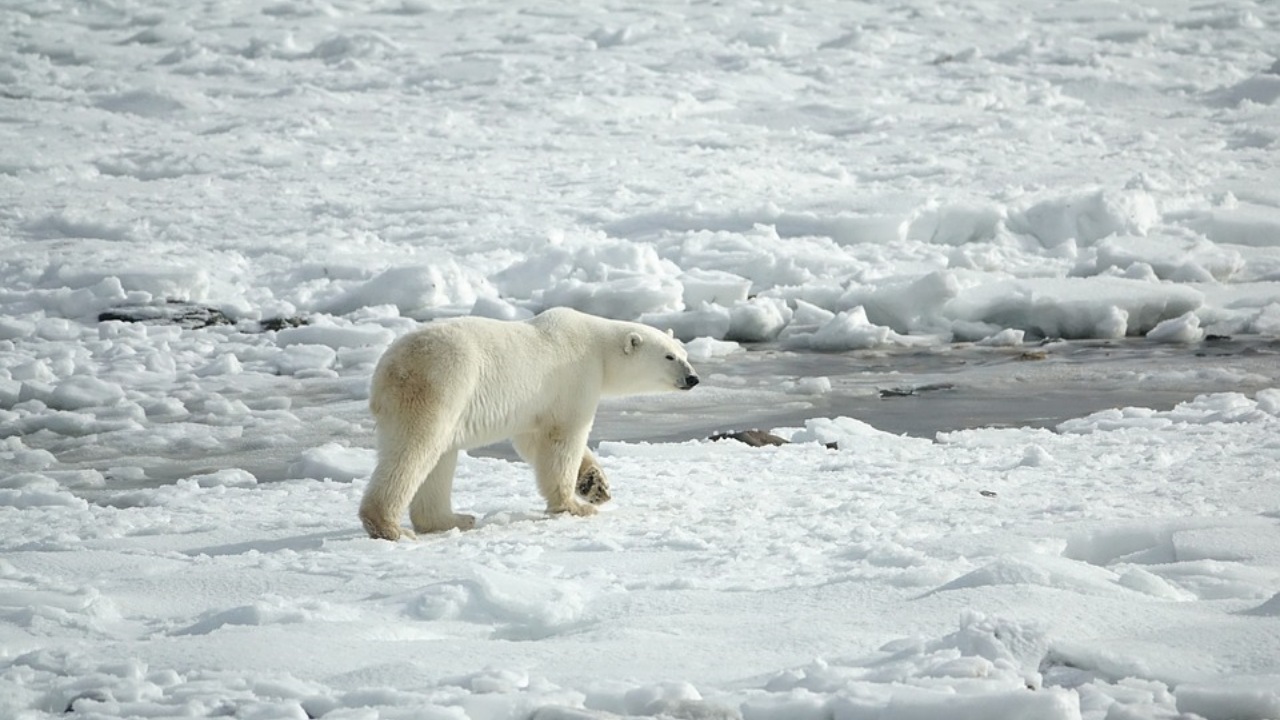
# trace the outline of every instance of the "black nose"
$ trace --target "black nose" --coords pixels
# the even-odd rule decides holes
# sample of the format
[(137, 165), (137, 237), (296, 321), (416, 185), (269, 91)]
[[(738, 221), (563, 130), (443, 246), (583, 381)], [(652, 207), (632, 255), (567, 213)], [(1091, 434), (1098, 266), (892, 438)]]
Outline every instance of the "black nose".
[(699, 384), (700, 380), (698, 376), (694, 375), (688, 375), (685, 379), (686, 388), (691, 388)]

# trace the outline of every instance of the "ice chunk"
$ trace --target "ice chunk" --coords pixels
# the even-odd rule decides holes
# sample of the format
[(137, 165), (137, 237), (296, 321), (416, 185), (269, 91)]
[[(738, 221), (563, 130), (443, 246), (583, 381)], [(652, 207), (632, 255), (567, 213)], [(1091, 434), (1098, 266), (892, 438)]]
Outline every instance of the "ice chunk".
[[(1241, 246), (1263, 248), (1280, 246), (1280, 208), (1240, 202), (1206, 211), (1191, 211), (1174, 214), (1168, 219), (1180, 222), (1215, 242)], [(1280, 86), (1280, 75), (1275, 80)]]
[(86, 408), (112, 406), (125, 398), (124, 389), (118, 384), (101, 380), (95, 377), (84, 375), (77, 375), (58, 382), (46, 400), (49, 407), (61, 410), (78, 410)]
[(696, 307), (703, 303), (713, 303), (726, 307), (732, 307), (735, 303), (746, 300), (751, 285), (751, 281), (733, 273), (723, 271), (696, 269), (686, 271), (677, 278), (683, 286), (683, 300), (686, 306)]
[(823, 395), (831, 392), (832, 386), (830, 379), (824, 376), (800, 378), (794, 381), (785, 381), (782, 386), (783, 391), (795, 395)]
[(642, 315), (640, 321), (659, 329), (672, 331), (675, 337), (683, 341), (688, 341), (698, 338), (708, 338), (719, 339), (724, 338), (730, 326), (730, 311), (721, 306), (705, 303), (701, 308), (685, 312), (653, 313)]
[(376, 461), (373, 451), (363, 448), (350, 448), (335, 442), (331, 442), (302, 452), (290, 465), (288, 471), (289, 476), (295, 478), (306, 478), (329, 479), (339, 481), (350, 481), (357, 478), (368, 477), (373, 471)]
[(250, 487), (257, 484), (258, 480), (251, 472), (238, 468), (227, 468), (210, 473), (194, 475), (187, 479), (194, 482), (200, 487)]
[(1119, 233), (1143, 235), (1161, 219), (1153, 197), (1144, 190), (1127, 189), (1122, 191), (1096, 191), (1086, 194), (1046, 198), (1022, 209), (1012, 210), (1009, 215), (1009, 226), (1012, 231), (1034, 236), (1047, 247), (1056, 246), (1071, 240), (1083, 245), (1088, 245), (1108, 236)]
[(547, 289), (542, 295), (542, 302), (548, 306), (567, 306), (592, 314), (612, 319), (634, 320), (648, 313), (670, 312), (682, 309), (682, 287), (676, 279), (654, 276), (632, 276), (600, 282), (589, 282), (571, 278), (560, 282)]
[(496, 296), (496, 291), (485, 278), (473, 269), (459, 266), (456, 262), (448, 261), (435, 264), (390, 268), (350, 289), (335, 299), (320, 303), (318, 309), (324, 312), (340, 315), (350, 313), (368, 306), (393, 305), (404, 315), (444, 306), (472, 306), (479, 297)]
[(1260, 335), (1275, 336), (1280, 336), (1280, 303), (1271, 303), (1264, 307), (1250, 320), (1248, 330)]
[(0, 317), (0, 340), (12, 340), (31, 336), (35, 331), (35, 325), (34, 323), (10, 317)]
[(979, 345), (999, 347), (1017, 347), (1023, 343), (1025, 332), (1019, 329), (1006, 328), (979, 341)]
[(522, 307), (517, 306), (500, 298), (490, 297), (479, 297), (473, 304), (470, 315), (508, 321), (523, 320), (533, 317), (534, 313)]
[(731, 307), (729, 328), (725, 338), (741, 342), (766, 342), (776, 339), (792, 318), (793, 313), (784, 300), (779, 298), (758, 297), (738, 302)]
[(45, 474), (30, 472), (11, 474), (0, 479), (0, 505), (16, 508), (25, 508), (55, 506), (82, 508), (87, 506), (87, 502), (62, 488), (57, 481)]
[(335, 349), (350, 347), (375, 346), (385, 346), (394, 339), (394, 332), (377, 325), (363, 325), (344, 327), (317, 325), (283, 328), (276, 333), (277, 343), (282, 347), (300, 344), (315, 345), (322, 345)]
[(889, 344), (897, 335), (891, 328), (870, 323), (862, 306), (840, 313), (810, 336), (796, 336), (797, 340), (807, 337), (808, 348), (821, 351), (838, 351), (870, 348)]
[(1204, 295), (1193, 288), (1165, 283), (1155, 284), (1119, 278), (1096, 277), (1025, 280), (1003, 280), (967, 285), (941, 311), (952, 320), (991, 323), (1002, 327), (1021, 329), (1036, 336), (1073, 339), (1110, 338), (1145, 334), (1163, 320), (1179, 317), (1203, 305)]
[(236, 355), (232, 353), (225, 353), (220, 355), (212, 361), (205, 365), (195, 370), (194, 373), (197, 377), (207, 377), (231, 375), (235, 375), (241, 373), (243, 369), (242, 365)]
[(737, 342), (716, 340), (710, 337), (700, 337), (685, 343), (685, 347), (690, 361), (697, 362), (725, 356), (742, 350), (741, 346)]
[(859, 305), (864, 306), (866, 316), (875, 324), (888, 326), (898, 333), (905, 333), (933, 328), (947, 324), (941, 317), (942, 307), (961, 292), (961, 284), (956, 273), (949, 271), (937, 271), (913, 278), (852, 289), (840, 301), (844, 307)]
[(1205, 332), (1200, 326), (1200, 320), (1192, 311), (1181, 316), (1163, 321), (1158, 324), (1147, 333), (1146, 337), (1154, 342), (1188, 344), (1198, 342), (1204, 338)]
[(283, 349), (277, 359), (276, 363), (279, 373), (287, 375), (295, 375), (303, 372), (327, 369), (333, 365), (337, 354), (331, 347), (323, 345), (306, 344), (308, 345), (291, 345)]
[(1263, 677), (1233, 677), (1214, 684), (1184, 683), (1176, 687), (1176, 707), (1179, 712), (1188, 713), (1211, 720), (1271, 720), (1280, 716), (1280, 676)]

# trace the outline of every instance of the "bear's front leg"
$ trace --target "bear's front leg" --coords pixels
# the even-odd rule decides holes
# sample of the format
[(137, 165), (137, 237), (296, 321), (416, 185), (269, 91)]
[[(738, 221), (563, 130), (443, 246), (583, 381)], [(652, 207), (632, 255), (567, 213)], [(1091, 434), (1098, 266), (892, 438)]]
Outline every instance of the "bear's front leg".
[(562, 434), (555, 430), (529, 438), (522, 438), (522, 444), (525, 448), (523, 455), (533, 462), (540, 492), (547, 503), (547, 512), (551, 514), (568, 513), (577, 516), (589, 516), (597, 513), (596, 507), (578, 499), (576, 493), (578, 474), (583, 465), (588, 427), (580, 430)]
[(594, 456), (590, 451), (586, 450), (583, 454), (582, 460), (578, 469), (576, 485), (576, 494), (592, 505), (600, 505), (611, 500), (611, 493), (607, 477)]

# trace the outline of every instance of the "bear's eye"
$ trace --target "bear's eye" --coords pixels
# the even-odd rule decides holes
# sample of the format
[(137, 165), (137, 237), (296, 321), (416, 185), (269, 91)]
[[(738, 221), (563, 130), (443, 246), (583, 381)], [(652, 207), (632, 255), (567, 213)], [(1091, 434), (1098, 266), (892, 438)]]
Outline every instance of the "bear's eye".
[(669, 361), (673, 361), (677, 358), (672, 354), (666, 354), (665, 359)]

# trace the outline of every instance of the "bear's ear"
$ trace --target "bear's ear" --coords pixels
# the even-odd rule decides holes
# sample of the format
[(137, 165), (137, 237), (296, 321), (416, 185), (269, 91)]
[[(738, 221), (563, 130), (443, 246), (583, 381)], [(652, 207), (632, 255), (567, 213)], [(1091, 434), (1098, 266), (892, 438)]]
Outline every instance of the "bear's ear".
[(624, 350), (624, 354), (629, 354), (642, 345), (644, 341), (642, 336), (638, 333), (634, 332), (630, 332), (625, 339)]
[(674, 338), (674, 333), (672, 328), (668, 328), (667, 333), (668, 337)]

